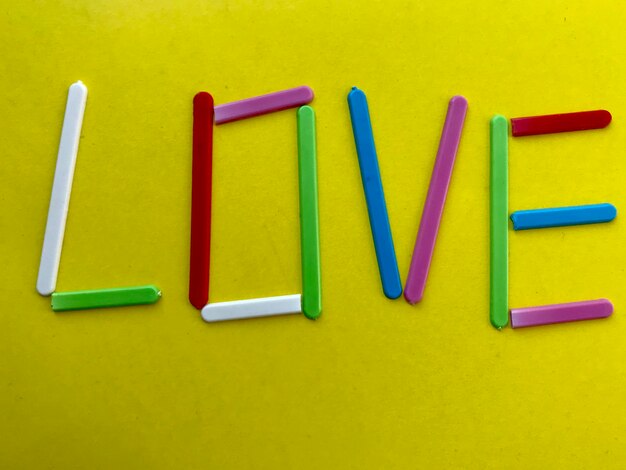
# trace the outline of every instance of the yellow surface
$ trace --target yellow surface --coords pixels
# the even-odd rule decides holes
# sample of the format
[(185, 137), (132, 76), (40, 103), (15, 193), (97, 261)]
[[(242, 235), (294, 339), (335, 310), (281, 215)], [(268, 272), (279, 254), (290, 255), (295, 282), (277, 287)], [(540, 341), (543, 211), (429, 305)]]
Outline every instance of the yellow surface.
[[(626, 7), (619, 1), (382, 1), (378, 2), (298, 1), (26, 1), (0, 0), (0, 134), (3, 138), (0, 177), (0, 469), (193, 469), (624, 468), (626, 464), (626, 320), (626, 228), (621, 215), (612, 224), (511, 234), (510, 304), (520, 306), (608, 297), (617, 311), (607, 320), (497, 333), (488, 322), (488, 119), (496, 112), (509, 117), (602, 108), (611, 110), (615, 119), (607, 130), (510, 140), (510, 210), (608, 201), (626, 209), (626, 60)], [(316, 323), (297, 316), (206, 325), (186, 300), (191, 176), (191, 102), (195, 91), (209, 90), (218, 104), (303, 84), (314, 87), (318, 130), (324, 314)], [(295, 111), (216, 127), (215, 140), (212, 300), (219, 301), (300, 291)], [(401, 276), (405, 279), (447, 104), (454, 93), (468, 97), (470, 107), (423, 304), (414, 307), (382, 297), (346, 104), (346, 94), (353, 84), (368, 94)], [(34, 290), (67, 88), (79, 78), (90, 88), (57, 288), (68, 290), (154, 283), (163, 289), (163, 301), (152, 307), (55, 314)]]

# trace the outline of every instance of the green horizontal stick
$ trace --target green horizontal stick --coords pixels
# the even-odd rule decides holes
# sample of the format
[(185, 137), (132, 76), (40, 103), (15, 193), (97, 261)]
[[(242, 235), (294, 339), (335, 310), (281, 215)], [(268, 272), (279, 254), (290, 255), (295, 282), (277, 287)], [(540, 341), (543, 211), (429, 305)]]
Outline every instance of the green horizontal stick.
[(491, 119), (490, 126), (490, 225), (490, 320), (493, 326), (500, 330), (508, 324), (508, 191), (508, 123), (505, 117), (497, 115)]
[(70, 292), (56, 292), (51, 295), (52, 300), (51, 304), (54, 311), (64, 311), (88, 309), (149, 304), (157, 302), (161, 296), (161, 291), (156, 287), (152, 285), (128, 287), (91, 290), (87, 290)]
[(322, 307), (321, 290), (320, 247), (317, 178), (316, 137), (315, 112), (311, 106), (301, 106), (297, 112), (298, 146), (300, 211), (302, 285), (302, 310), (305, 316), (310, 319), (315, 319), (320, 316)]

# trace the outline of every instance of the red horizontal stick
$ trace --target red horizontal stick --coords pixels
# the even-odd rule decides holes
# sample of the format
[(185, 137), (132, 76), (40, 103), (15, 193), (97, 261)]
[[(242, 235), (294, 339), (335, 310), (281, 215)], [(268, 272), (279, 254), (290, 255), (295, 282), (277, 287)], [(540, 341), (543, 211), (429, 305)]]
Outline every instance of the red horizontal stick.
[(199, 92), (193, 99), (193, 143), (192, 166), (192, 202), (191, 225), (189, 289), (189, 300), (194, 307), (201, 310), (208, 302), (209, 290), (211, 218), (212, 166), (214, 103), (212, 96), (205, 92)]
[(604, 128), (611, 122), (612, 116), (607, 110), (595, 110), (580, 112), (516, 118), (511, 118), (512, 130), (513, 137), (566, 132)]

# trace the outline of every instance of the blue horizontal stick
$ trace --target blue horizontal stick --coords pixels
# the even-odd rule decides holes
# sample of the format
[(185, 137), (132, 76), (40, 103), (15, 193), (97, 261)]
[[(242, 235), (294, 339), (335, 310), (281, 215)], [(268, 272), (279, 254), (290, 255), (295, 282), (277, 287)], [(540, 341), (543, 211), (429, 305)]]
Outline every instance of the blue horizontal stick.
[(402, 288), (384, 195), (366, 96), (364, 92), (354, 87), (348, 95), (348, 101), (357, 153), (370, 222), (377, 260), (384, 294), (389, 298), (394, 299), (399, 297), (402, 293)]
[(510, 217), (513, 223), (514, 230), (522, 230), (540, 228), (592, 224), (612, 221), (618, 213), (614, 205), (607, 203), (554, 208), (515, 211)]

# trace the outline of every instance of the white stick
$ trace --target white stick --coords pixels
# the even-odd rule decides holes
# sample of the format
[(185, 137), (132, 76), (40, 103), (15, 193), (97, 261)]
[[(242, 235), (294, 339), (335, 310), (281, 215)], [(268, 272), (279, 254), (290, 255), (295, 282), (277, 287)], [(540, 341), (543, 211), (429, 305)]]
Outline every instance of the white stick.
[(203, 308), (201, 313), (204, 321), (211, 322), (259, 317), (301, 313), (301, 294), (253, 299), (216, 303), (209, 303)]
[(75, 166), (81, 130), (87, 95), (87, 89), (82, 82), (78, 81), (70, 86), (69, 89), (54, 178), (42, 251), (37, 286), (37, 291), (42, 295), (47, 296), (55, 291), (70, 197)]

